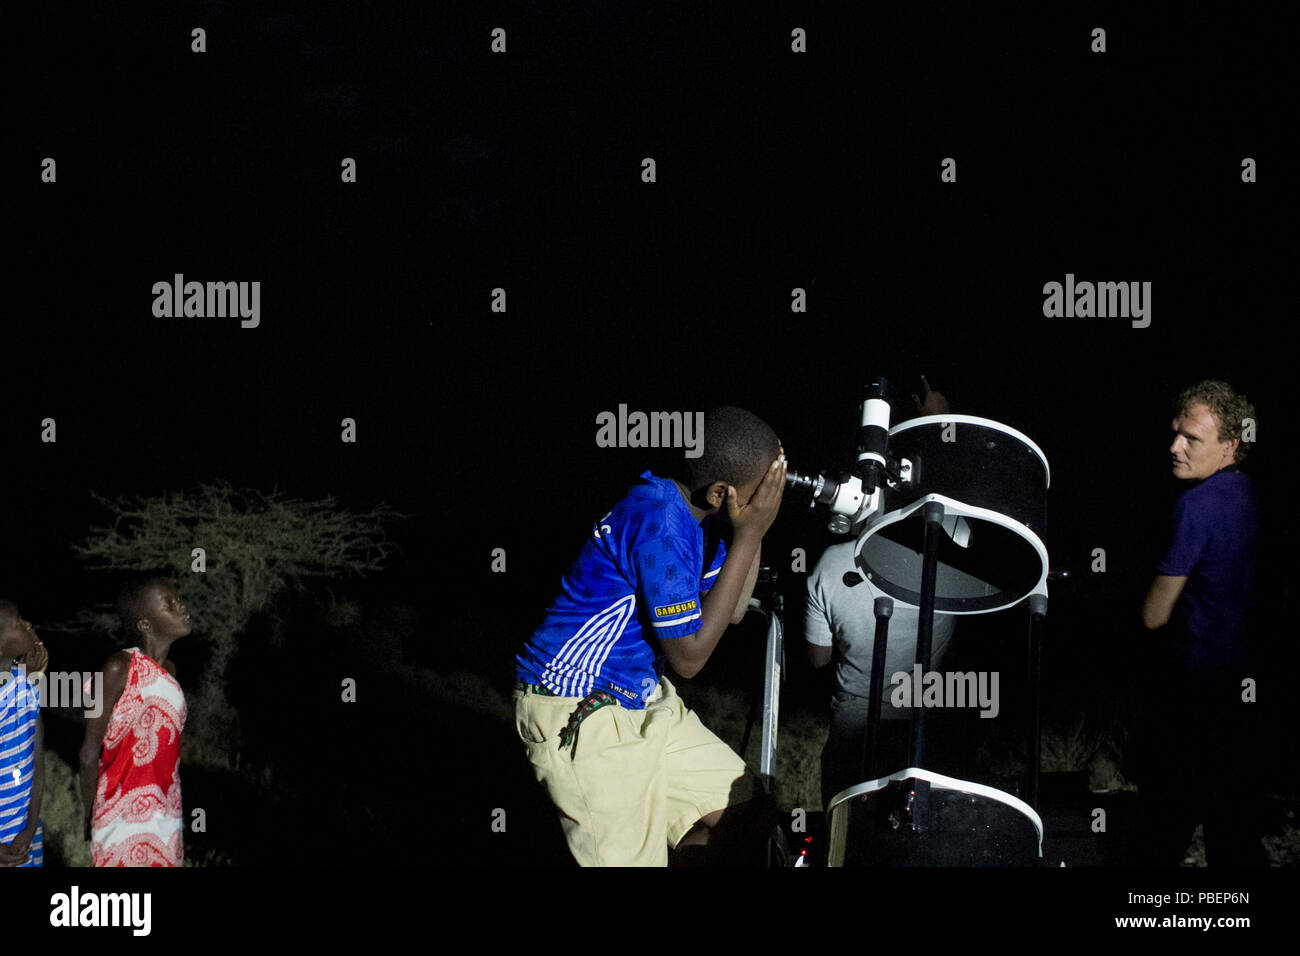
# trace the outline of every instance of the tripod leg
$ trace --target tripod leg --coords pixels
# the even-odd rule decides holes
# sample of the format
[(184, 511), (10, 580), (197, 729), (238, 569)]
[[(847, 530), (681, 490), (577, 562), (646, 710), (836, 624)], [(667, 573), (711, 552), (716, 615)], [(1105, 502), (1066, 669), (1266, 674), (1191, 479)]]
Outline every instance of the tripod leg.
[(889, 624), (894, 602), (888, 596), (880, 596), (874, 601), (874, 612), (876, 625), (872, 659), (872, 673), (870, 689), (867, 731), (860, 777), (862, 781), (874, 779), (876, 775), (876, 757), (883, 699), (884, 673)]
[[(922, 574), (921, 601), (919, 612), (916, 661), (921, 668), (923, 678), (929, 672), (931, 664), (933, 623), (937, 578), (937, 561), (944, 510), (942, 504), (930, 501), (923, 508), (925, 527), (925, 544)], [(915, 767), (921, 767), (924, 756), (925, 709), (919, 700), (914, 700), (911, 765)]]
[(1038, 810), (1040, 768), (1041, 764), (1041, 646), (1047, 603), (1046, 595), (1032, 594), (1029, 599), (1031, 614), (1030, 620), (1029, 657), (1030, 709), (1028, 750), (1029, 754), (1029, 765), (1027, 769), (1026, 802), (1032, 807)]
[[(934, 608), (937, 583), (937, 562), (944, 512), (942, 504), (928, 501), (923, 507), (925, 526), (925, 538), (920, 607), (918, 626), (916, 663), (920, 667), (923, 680), (931, 665)], [(912, 780), (910, 789), (904, 790), (903, 816), (911, 830), (920, 830), (928, 818), (929, 781)], [(925, 735), (925, 709), (921, 699), (913, 699), (914, 710), (912, 728), (911, 767), (923, 768)]]

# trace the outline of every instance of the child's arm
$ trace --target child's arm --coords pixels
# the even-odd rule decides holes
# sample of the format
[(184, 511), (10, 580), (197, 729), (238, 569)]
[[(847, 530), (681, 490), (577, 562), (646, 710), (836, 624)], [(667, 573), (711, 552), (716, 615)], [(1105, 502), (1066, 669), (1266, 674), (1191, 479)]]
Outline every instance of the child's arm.
[[(738, 604), (735, 613), (731, 619), (731, 624), (739, 624), (747, 612), (760, 569), (761, 559), (761, 545), (751, 566)], [(786, 465), (783, 447), (780, 448), (777, 462), (782, 479), (782, 495), (784, 490), (784, 478), (786, 471)], [(778, 495), (778, 509), (780, 500)]]
[(678, 673), (687, 678), (695, 676), (707, 662), (738, 606), (750, 568), (757, 563), (762, 538), (776, 517), (785, 485), (786, 463), (783, 455), (773, 462), (750, 501), (742, 507), (737, 501), (734, 487), (729, 487), (726, 506), (733, 529), (733, 538), (716, 583), (701, 599), (701, 627), (693, 635), (659, 641), (669, 662)]
[(26, 827), (15, 837), (12, 846), (22, 854), (24, 862), (40, 821), (40, 815), (43, 795), (44, 763), (43, 721), (38, 712), (36, 723), (34, 739), (33, 778)]
[(127, 652), (116, 652), (105, 665), (102, 693), (104, 697), (97, 717), (87, 718), (85, 722), (85, 734), (80, 753), (80, 774), (84, 807), (84, 836), (89, 841), (91, 834), (91, 821), (97, 789), (99, 762), (103, 747), (103, 741), (113, 709), (124, 691), (131, 658)]
[(739, 624), (743, 619), (748, 609), (749, 603), (753, 593), (761, 563), (761, 544), (760, 549), (756, 551), (754, 559), (750, 567), (739, 602), (736, 607), (735, 612), (730, 620), (730, 624)]
[(43, 725), (38, 713), (34, 738), (34, 758), (32, 787), (30, 795), (26, 828), (16, 835), (9, 845), (0, 844), (0, 866), (12, 867), (21, 865), (27, 862), (31, 842), (34, 838), (39, 821), (43, 786)]

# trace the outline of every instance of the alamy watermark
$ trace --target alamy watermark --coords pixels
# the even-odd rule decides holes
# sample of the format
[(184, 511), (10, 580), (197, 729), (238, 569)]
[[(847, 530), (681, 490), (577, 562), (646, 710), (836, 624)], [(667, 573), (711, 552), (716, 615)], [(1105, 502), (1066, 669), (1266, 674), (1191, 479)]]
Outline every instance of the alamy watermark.
[[(53, 671), (28, 675), (27, 679), (37, 693), (41, 708), (56, 708), (81, 709), (87, 719), (98, 718), (103, 712), (103, 672), (88, 673)], [(7, 672), (0, 672), (0, 688), (12, 677)]]
[(153, 304), (153, 316), (161, 318), (178, 318), (185, 317), (208, 318), (240, 317), (242, 328), (256, 328), (260, 323), (260, 281), (216, 282), (184, 281), (184, 275), (177, 273), (171, 283), (164, 280), (154, 283), (152, 290), (155, 297)]
[(52, 927), (130, 927), (134, 936), (149, 936), (151, 931), (151, 893), (147, 892), (81, 892), (78, 885), (72, 885), (68, 893), (54, 893), (50, 898), (51, 911), (49, 921)]
[(980, 707), (980, 718), (995, 718), (1000, 711), (999, 694), (999, 672), (923, 672), (920, 663), (914, 665), (912, 672), (898, 671), (890, 675), (890, 702), (895, 708)]
[(1116, 317), (1132, 319), (1132, 328), (1147, 328), (1151, 322), (1151, 281), (1105, 282), (1075, 281), (1074, 273), (1066, 273), (1065, 284), (1051, 280), (1043, 286), (1044, 299), (1043, 314), (1049, 318), (1097, 318)]
[(628, 412), (627, 404), (619, 404), (617, 413), (603, 410), (596, 417), (596, 445), (601, 448), (685, 448), (685, 458), (700, 458), (703, 452), (704, 430), (704, 412)]

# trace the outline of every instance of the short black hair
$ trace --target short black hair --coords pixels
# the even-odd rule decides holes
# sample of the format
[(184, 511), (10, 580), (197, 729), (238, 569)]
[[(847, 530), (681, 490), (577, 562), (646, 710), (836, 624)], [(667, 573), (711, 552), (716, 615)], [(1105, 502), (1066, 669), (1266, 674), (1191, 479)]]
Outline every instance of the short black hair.
[(174, 587), (171, 579), (155, 576), (133, 580), (123, 587), (117, 599), (117, 611), (124, 636), (134, 640), (138, 635), (136, 624), (142, 617), (146, 617), (145, 597), (152, 589), (158, 586)]
[(703, 449), (700, 457), (686, 460), (686, 475), (692, 493), (718, 480), (739, 487), (762, 476), (765, 468), (778, 456), (780, 445), (777, 435), (769, 425), (756, 415), (744, 409), (727, 406), (711, 410), (705, 414)]

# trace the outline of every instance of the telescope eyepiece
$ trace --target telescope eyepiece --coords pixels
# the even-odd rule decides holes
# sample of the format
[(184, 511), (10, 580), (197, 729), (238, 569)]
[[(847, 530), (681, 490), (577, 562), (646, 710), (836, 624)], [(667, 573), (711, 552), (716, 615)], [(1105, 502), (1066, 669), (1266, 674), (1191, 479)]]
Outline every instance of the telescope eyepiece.
[(791, 469), (787, 469), (786, 481), (789, 488), (794, 488), (807, 493), (811, 499), (810, 506), (814, 506), (818, 504), (829, 505), (833, 502), (839, 489), (839, 483), (829, 479), (822, 474), (805, 475)]
[(807, 476), (787, 467), (786, 480), (787, 487), (805, 489), (815, 494), (816, 488), (823, 480), (822, 476)]

